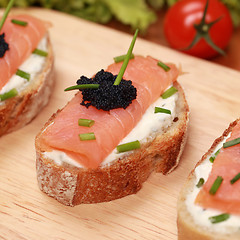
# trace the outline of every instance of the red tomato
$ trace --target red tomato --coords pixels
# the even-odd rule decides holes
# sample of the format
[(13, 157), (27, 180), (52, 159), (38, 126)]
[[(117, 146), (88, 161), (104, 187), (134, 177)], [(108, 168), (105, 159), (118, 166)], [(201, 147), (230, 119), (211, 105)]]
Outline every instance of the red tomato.
[[(164, 21), (164, 30), (165, 36), (171, 47), (182, 51), (195, 56), (203, 58), (211, 58), (219, 54), (202, 38), (189, 50), (182, 50), (190, 45), (194, 38), (197, 32), (195, 28), (194, 29), (194, 24), (199, 24), (202, 20), (204, 9), (206, 5), (207, 0), (180, 0), (170, 8), (166, 14)], [(209, 0), (208, 8), (206, 14), (206, 23), (209, 23), (221, 17), (221, 19), (212, 26), (208, 32), (211, 39), (215, 45), (222, 49), (226, 47), (232, 35), (233, 27), (231, 17), (227, 8), (222, 3), (217, 0)]]

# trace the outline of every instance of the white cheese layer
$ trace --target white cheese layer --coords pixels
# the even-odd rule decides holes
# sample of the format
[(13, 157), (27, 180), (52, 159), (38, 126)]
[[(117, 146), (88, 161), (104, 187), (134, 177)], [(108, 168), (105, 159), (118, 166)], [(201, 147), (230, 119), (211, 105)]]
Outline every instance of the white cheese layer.
[[(132, 130), (119, 144), (127, 143), (133, 141), (138, 140), (142, 143), (146, 142), (153, 139), (155, 137), (156, 133), (160, 133), (166, 129), (171, 125), (173, 120), (176, 116), (176, 104), (178, 97), (178, 93), (176, 93), (169, 98), (165, 99), (160, 98), (150, 106), (144, 114), (139, 122)], [(67, 163), (77, 167), (84, 167), (77, 162), (69, 157), (63, 152), (56, 150), (52, 150), (54, 151), (44, 153), (44, 156), (55, 161), (56, 164), (60, 165), (63, 163)], [(102, 166), (109, 164), (113, 161), (124, 156), (125, 154), (129, 154), (131, 152), (118, 154), (115, 148), (112, 153), (102, 162)], [(160, 107), (168, 109), (171, 111), (171, 114), (161, 113), (154, 113), (154, 107)]]
[[(235, 232), (240, 231), (240, 216), (238, 215), (230, 215), (230, 218), (225, 221), (214, 224), (210, 223), (209, 217), (215, 216), (224, 213), (222, 212), (217, 210), (211, 209), (204, 209), (200, 206), (196, 205), (194, 202), (201, 188), (196, 187), (197, 184), (200, 178), (203, 178), (206, 182), (210, 173), (212, 168), (212, 164), (209, 160), (210, 155), (206, 160), (195, 169), (196, 178), (194, 183), (194, 187), (193, 191), (189, 193), (186, 199), (186, 205), (189, 212), (193, 218), (195, 223), (205, 228), (209, 231), (220, 233), (231, 233)], [(227, 136), (222, 142), (218, 144), (218, 145), (214, 151), (214, 153), (223, 146), (223, 144), (226, 140)]]
[[(31, 82), (35, 77), (38, 73), (42, 71), (46, 58), (37, 54), (31, 54), (18, 69), (19, 69), (25, 72), (30, 73), (30, 79), (29, 81), (21, 77), (14, 74), (7, 83), (0, 91), (0, 95), (7, 92), (14, 88), (19, 92), (23, 91)], [(38, 47), (37, 48), (44, 51), (47, 51), (47, 37), (44, 37), (39, 43)], [(3, 100), (0, 104), (4, 104)]]

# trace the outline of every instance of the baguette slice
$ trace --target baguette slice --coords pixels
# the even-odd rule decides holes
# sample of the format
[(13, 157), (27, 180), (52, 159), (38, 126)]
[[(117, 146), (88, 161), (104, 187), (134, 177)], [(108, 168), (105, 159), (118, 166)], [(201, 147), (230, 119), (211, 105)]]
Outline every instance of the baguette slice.
[[(218, 150), (219, 146), (218, 146), (232, 131), (232, 130), (240, 120), (240, 119), (237, 119), (229, 125), (229, 126), (223, 133), (220, 137), (216, 139), (209, 150), (203, 156), (201, 160), (197, 163), (195, 167), (191, 172), (187, 180), (182, 188), (178, 200), (177, 213), (178, 236), (178, 240), (227, 240), (231, 239), (232, 240), (236, 240), (240, 239), (240, 233), (239, 226), (237, 231), (233, 232), (224, 232), (216, 230), (217, 224), (212, 225), (212, 224), (208, 227), (197, 224), (192, 215), (189, 211), (186, 201), (188, 195), (193, 192), (193, 191), (196, 186), (197, 179), (195, 169), (202, 164), (206, 163), (213, 154)], [(238, 220), (239, 222), (240, 215)]]
[(132, 151), (130, 154), (126, 154), (122, 159), (116, 159), (109, 165), (105, 165), (96, 169), (92, 169), (78, 168), (68, 164), (57, 165), (53, 160), (44, 156), (44, 149), (42, 149), (39, 140), (43, 131), (53, 122), (55, 117), (61, 110), (54, 114), (45, 125), (41, 132), (37, 135), (35, 144), (36, 146), (36, 162), (37, 178), (40, 189), (63, 204), (71, 206), (77, 205), (83, 203), (96, 203), (109, 201), (123, 197), (138, 192), (141, 188), (143, 183), (145, 182), (152, 172), (160, 172), (164, 174), (170, 173), (178, 164), (186, 139), (189, 110), (183, 90), (179, 84), (175, 81), (174, 85), (178, 90), (179, 97), (177, 103), (177, 116), (170, 127), (162, 134), (158, 134), (154, 140), (143, 145), (140, 149)]
[(3, 104), (0, 105), (0, 136), (11, 132), (23, 127), (27, 124), (40, 112), (43, 107), (47, 104), (51, 94), (54, 81), (53, 64), (54, 59), (53, 54), (52, 46), (48, 34), (47, 39), (48, 55), (46, 58), (45, 63), (41, 72), (37, 74), (27, 87), (16, 96), (12, 98), (5, 100)]

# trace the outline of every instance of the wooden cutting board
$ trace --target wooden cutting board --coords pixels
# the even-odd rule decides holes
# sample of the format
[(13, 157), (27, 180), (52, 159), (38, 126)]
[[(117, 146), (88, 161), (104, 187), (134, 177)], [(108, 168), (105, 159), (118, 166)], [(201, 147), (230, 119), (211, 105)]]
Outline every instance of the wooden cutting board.
[(181, 187), (190, 171), (203, 154), (211, 145), (213, 140), (220, 135), (230, 122), (240, 116), (240, 73), (209, 62), (190, 57), (164, 47), (142, 40), (138, 37), (134, 50), (134, 54), (150, 55), (164, 61), (171, 61), (181, 66), (185, 74), (179, 77), (179, 81), (185, 90), (191, 113), (190, 120), (188, 141), (181, 160), (180, 166), (170, 175), (153, 174), (144, 185), (141, 191), (134, 195), (107, 203), (87, 205), (80, 205), (73, 208), (62, 205), (39, 190), (36, 179), (34, 139), (37, 133), (53, 112), (62, 107), (73, 96), (73, 92), (64, 93), (63, 89), (68, 86), (73, 85), (81, 75), (91, 76), (96, 72), (112, 63), (114, 56), (120, 55), (126, 52), (133, 36), (131, 36), (109, 29), (100, 25), (84, 21), (71, 16), (49, 10), (31, 9), (25, 11), (42, 19), (50, 20), (53, 25), (50, 32), (55, 54), (56, 84), (52, 92), (52, 97), (47, 107), (27, 126), (20, 130), (0, 138), (0, 239), (28, 240), (45, 239), (58, 240), (87, 239), (116, 239), (146, 239), (177, 240), (176, 211), (177, 198)]

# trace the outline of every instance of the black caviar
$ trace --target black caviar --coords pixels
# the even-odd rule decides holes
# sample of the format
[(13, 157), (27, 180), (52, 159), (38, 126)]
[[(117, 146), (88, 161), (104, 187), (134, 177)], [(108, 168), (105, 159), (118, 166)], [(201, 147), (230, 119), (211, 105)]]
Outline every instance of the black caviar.
[(0, 58), (2, 58), (7, 50), (9, 50), (9, 46), (7, 42), (6, 44), (6, 42), (4, 38), (5, 38), (5, 34), (3, 32), (0, 36)]
[(82, 75), (77, 82), (78, 85), (85, 84), (99, 84), (99, 89), (79, 89), (82, 91), (83, 99), (81, 105), (88, 107), (92, 105), (98, 109), (101, 109), (107, 111), (118, 108), (122, 108), (126, 109), (132, 102), (136, 98), (137, 94), (137, 89), (132, 85), (132, 81), (122, 79), (119, 85), (113, 85), (117, 75), (113, 75), (112, 73), (101, 70), (92, 78), (88, 78)]

